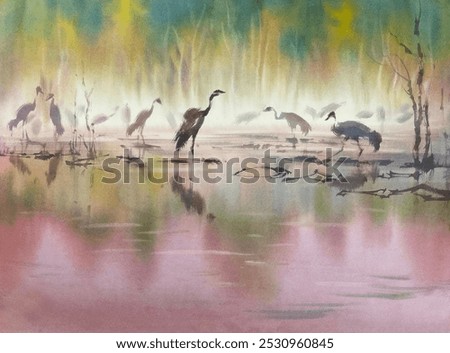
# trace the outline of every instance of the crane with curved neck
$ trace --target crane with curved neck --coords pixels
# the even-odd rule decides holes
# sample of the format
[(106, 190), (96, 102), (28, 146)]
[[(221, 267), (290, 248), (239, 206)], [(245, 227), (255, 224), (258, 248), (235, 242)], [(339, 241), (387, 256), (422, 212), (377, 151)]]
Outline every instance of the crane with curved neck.
[(203, 111), (199, 108), (191, 108), (186, 111), (183, 116), (184, 120), (182, 124), (176, 134), (174, 140), (176, 144), (175, 150), (178, 151), (185, 146), (190, 137), (192, 138), (191, 153), (194, 154), (195, 144), (195, 140), (198, 133), (203, 124), (206, 117), (210, 111), (212, 104), (213, 99), (218, 96), (225, 93), (224, 91), (218, 89), (213, 91), (209, 98), (209, 103), (207, 107)]
[(343, 151), (345, 142), (349, 140), (354, 140), (357, 144), (359, 149), (359, 153), (358, 158), (362, 155), (363, 149), (360, 144), (360, 139), (368, 139), (370, 145), (374, 146), (374, 150), (375, 152), (379, 150), (382, 139), (381, 134), (365, 125), (359, 122), (355, 121), (346, 121), (339, 123), (337, 121), (336, 115), (334, 111), (330, 112), (325, 120), (327, 120), (331, 118), (334, 119), (334, 123), (331, 128), (331, 131), (337, 136), (342, 137), (342, 147), (335, 155)]
[(33, 112), (34, 113), (36, 109), (36, 101), (39, 96), (39, 94), (45, 94), (40, 86), (37, 86), (35, 92), (36, 90), (36, 94), (34, 99), (32, 103), (28, 103), (21, 105), (18, 109), (16, 114), (16, 118), (9, 121), (8, 124), (8, 129), (11, 131), (15, 128), (21, 123), (22, 123), (22, 134), (23, 136), (24, 132), (23, 130), (25, 125), (30, 118)]
[(129, 125), (126, 131), (127, 136), (128, 136), (132, 135), (135, 130), (138, 130), (138, 138), (139, 140), (139, 135), (142, 139), (142, 141), (145, 146), (145, 139), (144, 141), (143, 131), (147, 120), (152, 114), (154, 109), (155, 103), (162, 104), (161, 100), (162, 99), (158, 98), (153, 101), (150, 109), (145, 109), (138, 113), (136, 117), (135, 122)]

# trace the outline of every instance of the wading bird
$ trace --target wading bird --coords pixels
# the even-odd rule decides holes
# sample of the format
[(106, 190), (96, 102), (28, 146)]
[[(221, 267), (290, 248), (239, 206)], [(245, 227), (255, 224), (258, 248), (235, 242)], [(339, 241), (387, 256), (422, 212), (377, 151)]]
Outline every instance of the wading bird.
[(55, 94), (51, 93), (47, 96), (46, 101), (50, 100), (50, 108), (49, 113), (50, 111), (50, 117), (52, 122), (55, 127), (55, 137), (63, 134), (65, 130), (64, 129), (61, 122), (61, 115), (59, 107), (54, 103), (54, 95)]
[(92, 139), (95, 139), (95, 128), (96, 126), (105, 122), (108, 120), (118, 112), (119, 106), (116, 106), (114, 112), (108, 115), (103, 113), (102, 114), (98, 114), (95, 116), (94, 117), (92, 121), (91, 126)]
[(162, 104), (162, 103), (159, 97), (152, 102), (152, 107), (148, 110), (142, 110), (137, 116), (135, 122), (128, 126), (127, 130), (126, 131), (127, 136), (128, 136), (132, 135), (135, 130), (138, 129), (138, 134), (139, 132), (138, 138), (139, 140), (139, 136), (141, 136), (143, 144), (145, 145), (145, 141), (143, 135), (143, 131), (145, 124), (147, 120), (151, 115), (153, 111), (154, 107), (154, 104), (157, 103)]
[(91, 125), (93, 127), (102, 123), (106, 121), (117, 113), (119, 106), (116, 106), (114, 112), (108, 115), (106, 114), (99, 114), (95, 116), (94, 117), (92, 122)]
[(45, 94), (40, 86), (36, 86), (36, 95), (34, 100), (33, 103), (28, 103), (23, 105), (19, 107), (16, 114), (16, 118), (9, 121), (8, 126), (9, 130), (11, 131), (18, 126), (18, 124), (22, 122), (22, 136), (23, 134), (24, 125), (27, 123), (27, 120), (31, 120), (33, 116), (33, 114), (36, 108), (36, 99), (38, 98), (39, 94)]
[(355, 115), (360, 119), (367, 119), (372, 117), (374, 113), (370, 111), (366, 110), (363, 110), (359, 112)]
[(183, 147), (184, 147), (188, 140), (192, 137), (191, 153), (194, 154), (195, 142), (196, 137), (200, 129), (204, 122), (205, 118), (208, 114), (211, 108), (212, 104), (212, 100), (217, 96), (226, 92), (220, 90), (216, 90), (209, 96), (209, 104), (207, 108), (203, 110), (199, 108), (191, 108), (186, 111), (183, 116), (184, 120), (178, 131), (175, 136), (174, 140), (176, 143), (176, 151), (178, 151)]
[(270, 107), (266, 107), (263, 111), (266, 112), (273, 111), (276, 120), (280, 120), (285, 119), (287, 122), (295, 138), (294, 128), (295, 130), (297, 126), (298, 125), (305, 137), (311, 129), (311, 127), (309, 123), (297, 114), (290, 112), (282, 112), (279, 116), (274, 108), (269, 106)]
[(334, 118), (335, 122), (332, 127), (331, 130), (336, 136), (343, 137), (342, 147), (336, 154), (342, 152), (345, 142), (350, 139), (356, 141), (360, 151), (358, 157), (362, 154), (363, 150), (359, 143), (359, 139), (363, 138), (367, 138), (370, 145), (374, 146), (374, 150), (375, 152), (379, 150), (382, 139), (381, 134), (361, 123), (354, 121), (347, 121), (340, 123), (336, 123), (336, 116), (334, 111), (330, 112), (325, 120), (332, 118)]
[(338, 103), (333, 102), (323, 107), (319, 113), (319, 115), (321, 118), (325, 116), (325, 114), (326, 114), (332, 111), (335, 111), (343, 105), (345, 104), (345, 100), (344, 102)]

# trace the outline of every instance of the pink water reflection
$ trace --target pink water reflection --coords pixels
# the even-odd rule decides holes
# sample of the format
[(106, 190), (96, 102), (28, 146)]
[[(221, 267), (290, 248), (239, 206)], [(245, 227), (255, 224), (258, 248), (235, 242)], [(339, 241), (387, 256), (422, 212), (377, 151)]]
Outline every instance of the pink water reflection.
[(450, 326), (450, 231), (443, 226), (422, 223), (404, 225), (392, 217), (382, 225), (372, 224), (369, 215), (363, 213), (357, 220), (346, 224), (310, 224), (297, 219), (289, 219), (286, 226), (281, 227), (276, 241), (253, 253), (240, 251), (216, 229), (215, 225), (194, 215), (168, 220), (154, 236), (155, 244), (151, 251), (145, 253), (127, 228), (112, 229), (107, 239), (93, 241), (50, 215), (22, 215), (13, 226), (0, 225), (0, 331), (86, 331), (90, 332), (131, 331), (195, 332), (230, 331), (448, 331)]

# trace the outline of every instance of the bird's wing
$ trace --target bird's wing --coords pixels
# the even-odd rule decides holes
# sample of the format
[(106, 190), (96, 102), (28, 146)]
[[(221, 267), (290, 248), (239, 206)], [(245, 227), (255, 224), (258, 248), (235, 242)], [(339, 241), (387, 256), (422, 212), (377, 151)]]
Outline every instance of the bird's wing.
[(307, 135), (310, 130), (311, 132), (311, 127), (309, 123), (304, 119), (298, 115), (290, 112), (288, 113), (283, 112), (283, 113), (279, 114), (281, 119), (285, 119), (289, 122), (288, 123), (291, 128), (295, 128), (298, 125), (305, 136)]
[(187, 110), (186, 111), (183, 116), (184, 120), (188, 121), (195, 120), (199, 118), (200, 109), (198, 108), (191, 108)]
[(11, 130), (16, 127), (17, 127), (20, 122), (22, 122), (26, 123), (27, 118), (29, 114), (33, 111), (34, 111), (35, 107), (33, 103), (26, 103), (28, 104), (24, 104), (19, 107), (16, 113), (16, 118), (11, 120), (8, 124), (9, 130)]
[(151, 110), (141, 110), (136, 117), (135, 122), (129, 125), (126, 131), (127, 136), (130, 136), (136, 129), (141, 128), (142, 128), (148, 118), (151, 114)]
[(192, 135), (196, 124), (201, 116), (201, 111), (197, 108), (190, 108), (185, 112), (183, 116), (184, 120), (176, 134), (174, 140), (176, 143), (176, 150), (178, 150), (184, 146)]
[(19, 107), (16, 113), (16, 118), (10, 121), (8, 125), (10, 129), (10, 131), (13, 127), (17, 127), (20, 122), (26, 122), (26, 120), (29, 114), (35, 109), (33, 103), (27, 103)]
[(322, 117), (326, 114), (330, 112), (338, 109), (341, 105), (342, 104), (334, 103), (330, 103), (322, 108), (319, 113), (320, 117)]
[(317, 110), (309, 106), (308, 105), (305, 109), (305, 112), (310, 115), (313, 119), (315, 119), (319, 116)]
[(102, 123), (108, 120), (109, 116), (108, 116), (104, 114), (97, 114), (93, 119), (92, 124), (97, 125)]
[(251, 112), (246, 112), (238, 115), (236, 118), (236, 123), (241, 124), (241, 123), (245, 123), (247, 124), (255, 119), (259, 117), (261, 112), (257, 111), (249, 111)]
[(146, 119), (148, 119), (151, 113), (151, 111), (149, 110), (141, 110), (143, 111), (139, 112), (136, 118), (136, 122), (140, 125), (139, 126), (145, 123)]
[(30, 111), (34, 110), (33, 105), (33, 103), (27, 103), (22, 105), (17, 109), (16, 114), (17, 118), (19, 115), (20, 114), (25, 114), (25, 118), (27, 116)]
[(341, 135), (343, 135), (347, 137), (348, 138), (355, 139), (357, 138), (368, 137), (372, 130), (373, 129), (371, 129), (365, 125), (356, 121), (347, 121), (340, 123), (335, 127), (334, 131)]
[(127, 127), (126, 134), (128, 136), (132, 135), (135, 130), (139, 127), (137, 122), (135, 122), (131, 124)]

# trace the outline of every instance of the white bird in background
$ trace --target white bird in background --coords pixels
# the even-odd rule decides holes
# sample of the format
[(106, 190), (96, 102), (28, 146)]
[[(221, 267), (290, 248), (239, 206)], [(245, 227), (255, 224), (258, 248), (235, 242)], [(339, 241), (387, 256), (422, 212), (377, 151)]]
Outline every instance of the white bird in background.
[(52, 122), (55, 127), (55, 137), (60, 136), (64, 133), (64, 129), (61, 122), (61, 115), (59, 107), (54, 103), (54, 94), (50, 93), (47, 97), (46, 101), (50, 100), (50, 111), (49, 109), (50, 117)]
[(172, 112), (167, 112), (165, 115), (165, 117), (169, 124), (172, 129), (174, 130), (178, 128), (177, 120)]
[(379, 121), (384, 121), (385, 119), (386, 113), (384, 107), (380, 106), (379, 106), (376, 111), (377, 117)]
[(131, 110), (127, 102), (122, 108), (120, 112), (121, 119), (124, 124), (125, 124), (127, 128), (130, 124), (131, 118)]
[(323, 107), (322, 107), (320, 111), (318, 111), (314, 108), (310, 106), (306, 106), (305, 111), (308, 115), (309, 115), (314, 119), (320, 118), (325, 116), (328, 113), (336, 110), (346, 103), (344, 102), (340, 102), (342, 103), (331, 103)]
[(110, 118), (116, 114), (119, 108), (119, 106), (116, 106), (113, 112), (114, 113), (112, 113), (108, 115), (103, 113), (95, 115), (93, 118), (91, 125), (93, 127), (95, 126), (103, 123), (110, 119)]
[(307, 106), (306, 105), (305, 112), (306, 113), (311, 116), (312, 119), (316, 119), (319, 118), (319, 115), (317, 111), (313, 107)]
[(137, 129), (139, 134), (138, 138), (139, 140), (139, 135), (142, 139), (142, 141), (145, 146), (145, 141), (143, 135), (143, 130), (145, 126), (147, 119), (152, 115), (155, 103), (160, 103), (158, 104), (162, 105), (160, 98), (158, 98), (153, 101), (150, 109), (145, 109), (138, 113), (135, 122), (128, 126), (127, 130), (126, 131), (127, 136), (131, 136), (134, 132)]

